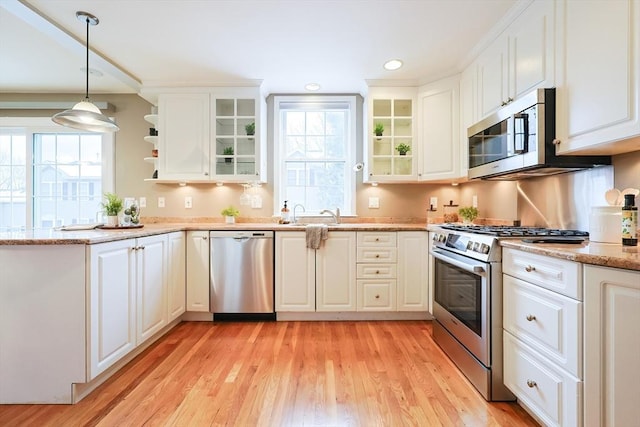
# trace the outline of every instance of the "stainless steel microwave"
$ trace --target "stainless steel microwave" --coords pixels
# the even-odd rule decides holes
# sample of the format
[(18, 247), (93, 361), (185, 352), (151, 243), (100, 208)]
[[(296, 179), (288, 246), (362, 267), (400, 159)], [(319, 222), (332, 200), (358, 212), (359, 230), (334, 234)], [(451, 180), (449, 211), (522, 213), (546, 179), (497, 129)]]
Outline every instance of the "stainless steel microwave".
[(611, 164), (611, 156), (557, 156), (554, 142), (556, 114), (554, 87), (536, 90), (503, 107), (478, 123), (468, 128), (469, 169), (468, 174), (469, 179), (515, 180), (529, 177), (550, 175), (590, 168), (595, 166)]

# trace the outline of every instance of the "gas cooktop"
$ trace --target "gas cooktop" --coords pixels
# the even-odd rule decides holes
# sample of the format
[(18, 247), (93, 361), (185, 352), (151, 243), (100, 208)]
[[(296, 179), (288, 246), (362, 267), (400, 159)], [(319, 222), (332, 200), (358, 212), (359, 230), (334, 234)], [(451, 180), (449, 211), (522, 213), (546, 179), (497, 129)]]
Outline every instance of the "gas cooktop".
[(586, 237), (590, 236), (588, 232), (577, 230), (571, 230), (553, 229), (537, 227), (505, 226), (464, 225), (446, 224), (440, 228), (461, 232), (465, 232), (473, 234), (480, 234), (499, 237)]

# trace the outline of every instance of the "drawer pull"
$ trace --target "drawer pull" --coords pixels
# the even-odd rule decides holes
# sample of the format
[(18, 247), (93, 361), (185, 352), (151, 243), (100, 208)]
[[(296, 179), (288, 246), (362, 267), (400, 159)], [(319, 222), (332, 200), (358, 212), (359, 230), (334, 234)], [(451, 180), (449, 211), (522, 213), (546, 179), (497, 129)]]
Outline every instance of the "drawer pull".
[(380, 274), (379, 270), (376, 270), (375, 274)]
[(375, 238), (375, 241), (378, 242), (379, 242), (380, 239), (379, 238)]
[(380, 256), (381, 255), (377, 254), (376, 253), (375, 258), (379, 258)]
[(379, 295), (375, 295), (375, 299), (379, 299), (381, 297)]
[(525, 271), (528, 272), (530, 272), (535, 271), (535, 267), (530, 265), (528, 265), (525, 267)]
[(526, 382), (528, 387), (531, 388), (537, 387), (537, 383), (535, 381), (531, 380), (527, 380)]
[(530, 314), (526, 316), (526, 320), (528, 321), (532, 321), (536, 320), (536, 316)]

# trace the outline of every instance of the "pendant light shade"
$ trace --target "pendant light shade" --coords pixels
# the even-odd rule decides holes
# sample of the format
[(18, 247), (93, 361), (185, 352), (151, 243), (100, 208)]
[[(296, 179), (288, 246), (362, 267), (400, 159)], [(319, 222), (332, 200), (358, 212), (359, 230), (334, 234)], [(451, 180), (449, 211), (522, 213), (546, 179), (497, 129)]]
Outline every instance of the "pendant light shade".
[(98, 107), (93, 104), (89, 99), (89, 26), (99, 24), (98, 18), (86, 12), (78, 11), (75, 16), (80, 20), (86, 23), (86, 84), (85, 99), (74, 105), (72, 109), (55, 114), (51, 119), (56, 123), (71, 128), (95, 132), (115, 132), (120, 129), (113, 121), (106, 116), (102, 114)]

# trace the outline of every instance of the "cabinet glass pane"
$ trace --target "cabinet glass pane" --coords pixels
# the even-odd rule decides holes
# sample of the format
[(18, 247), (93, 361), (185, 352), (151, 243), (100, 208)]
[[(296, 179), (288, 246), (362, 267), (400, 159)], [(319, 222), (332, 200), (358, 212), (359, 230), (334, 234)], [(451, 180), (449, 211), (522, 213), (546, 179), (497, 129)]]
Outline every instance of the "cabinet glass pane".
[(234, 175), (235, 158), (216, 158), (216, 175)]
[[(216, 155), (227, 155), (232, 156), (235, 154), (234, 149), (234, 138), (216, 138)], [(227, 150), (227, 152), (224, 151)]]
[(216, 116), (220, 117), (221, 116), (234, 116), (235, 110), (235, 104), (234, 99), (216, 99)]
[(393, 153), (393, 154), (398, 155), (400, 155), (399, 151), (395, 148), (399, 146), (398, 145), (402, 144), (410, 146), (412, 148), (407, 152), (410, 154), (412, 153), (413, 149), (412, 143), (412, 139), (410, 138), (394, 138)]
[(382, 119), (374, 116), (373, 121), (373, 126), (371, 129), (372, 134), (376, 134), (374, 132), (375, 125), (382, 124), (384, 128), (384, 130), (382, 134), (384, 136), (391, 136), (392, 134), (392, 128), (391, 123), (392, 123), (391, 119), (386, 118)]
[(237, 99), (237, 116), (255, 116), (255, 99)]
[(386, 116), (388, 117), (392, 115), (391, 110), (391, 100), (377, 99), (373, 101), (373, 116)]
[(411, 133), (412, 130), (411, 127), (412, 122), (411, 119), (394, 119), (394, 136), (412, 136)]
[(253, 158), (239, 158), (237, 164), (237, 175), (255, 175), (256, 173), (255, 163)]
[(392, 148), (392, 144), (390, 138), (384, 137), (378, 138), (380, 139), (374, 137), (373, 144), (373, 155), (389, 155), (393, 154)]
[(254, 138), (237, 138), (237, 155), (248, 155), (252, 156), (255, 155), (255, 146), (256, 146)]
[(394, 100), (394, 116), (399, 117), (412, 117), (412, 100)]
[[(255, 133), (255, 121), (251, 118), (247, 118), (249, 119), (238, 119), (237, 121), (237, 125), (236, 134), (241, 136), (248, 135), (254, 135)], [(247, 127), (252, 124), (253, 124), (253, 129), (247, 128)]]
[(235, 119), (216, 119), (216, 135), (220, 136), (221, 135), (230, 135), (230, 136), (234, 135), (234, 127)]
[(373, 158), (373, 169), (371, 173), (374, 175), (391, 175), (391, 158)]
[(395, 158), (394, 159), (394, 175), (412, 175), (412, 156), (400, 156)]

